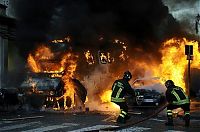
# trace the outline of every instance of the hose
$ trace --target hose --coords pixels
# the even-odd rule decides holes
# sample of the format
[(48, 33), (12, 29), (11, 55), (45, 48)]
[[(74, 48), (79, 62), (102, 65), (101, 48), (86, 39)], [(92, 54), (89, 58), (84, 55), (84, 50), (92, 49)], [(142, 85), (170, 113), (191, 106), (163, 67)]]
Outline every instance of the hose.
[(118, 127), (110, 127), (98, 130), (99, 131), (111, 131), (120, 130), (125, 128), (130, 127), (137, 124), (145, 121), (151, 118), (156, 116), (157, 115), (167, 107), (168, 103), (163, 104), (158, 110), (157, 110), (152, 114), (148, 116), (147, 117), (142, 119), (138, 121), (132, 122), (122, 125)]

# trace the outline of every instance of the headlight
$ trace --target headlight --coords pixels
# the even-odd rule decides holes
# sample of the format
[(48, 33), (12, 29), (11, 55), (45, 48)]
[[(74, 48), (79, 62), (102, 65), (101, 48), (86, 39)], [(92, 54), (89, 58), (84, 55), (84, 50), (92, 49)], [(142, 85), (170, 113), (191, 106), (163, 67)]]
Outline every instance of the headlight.
[(54, 95), (54, 91), (50, 91), (49, 93), (50, 95)]

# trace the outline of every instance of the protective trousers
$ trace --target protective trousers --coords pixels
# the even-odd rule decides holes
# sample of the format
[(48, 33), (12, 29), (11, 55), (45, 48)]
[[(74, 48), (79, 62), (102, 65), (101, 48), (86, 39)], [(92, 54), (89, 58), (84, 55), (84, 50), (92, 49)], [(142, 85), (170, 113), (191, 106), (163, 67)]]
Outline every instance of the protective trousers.
[(184, 114), (185, 126), (189, 126), (190, 120), (190, 105), (188, 102), (187, 104), (177, 105), (169, 104), (167, 107), (167, 111), (168, 123), (169, 125), (173, 125), (173, 121), (172, 110), (178, 108), (182, 108), (184, 110)]
[(128, 113), (128, 107), (126, 103), (127, 102), (115, 102), (116, 104), (120, 106), (120, 110), (121, 110), (119, 115), (117, 119), (117, 122), (120, 123), (126, 123), (126, 120), (129, 118)]

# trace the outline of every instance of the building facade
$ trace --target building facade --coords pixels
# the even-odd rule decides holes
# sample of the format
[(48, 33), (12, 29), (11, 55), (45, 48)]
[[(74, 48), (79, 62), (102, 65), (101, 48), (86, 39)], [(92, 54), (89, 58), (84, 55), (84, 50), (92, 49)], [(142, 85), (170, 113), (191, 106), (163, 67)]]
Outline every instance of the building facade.
[(7, 6), (0, 4), (0, 88), (6, 87), (7, 83), (7, 79), (8, 63), (8, 46), (9, 40), (11, 40), (15, 38), (15, 19), (11, 18), (6, 15), (6, 10)]

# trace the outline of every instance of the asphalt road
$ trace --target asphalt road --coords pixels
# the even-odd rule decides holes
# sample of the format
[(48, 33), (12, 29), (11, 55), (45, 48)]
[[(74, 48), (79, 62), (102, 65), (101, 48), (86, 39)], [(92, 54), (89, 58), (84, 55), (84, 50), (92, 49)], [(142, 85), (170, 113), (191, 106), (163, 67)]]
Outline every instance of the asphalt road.
[[(20, 131), (27, 132), (42, 132), (46, 131), (65, 132), (76, 132), (91, 131), (98, 130), (111, 127), (119, 127), (120, 125), (114, 122), (118, 114), (111, 112), (80, 112), (76, 113), (68, 112), (61, 112), (33, 111), (29, 112), (20, 111), (13, 113), (1, 113), (0, 118), (0, 132), (9, 131), (16, 132)], [(191, 124), (189, 128), (184, 127), (184, 122), (181, 116), (174, 119), (175, 127), (167, 127), (163, 124), (167, 121), (166, 120), (165, 110), (155, 117), (148, 120), (132, 126), (121, 129), (117, 129), (114, 131), (123, 132), (127, 132), (131, 131), (136, 132), (148, 131), (163, 132), (183, 132), (187, 131), (192, 132), (200, 132), (200, 111), (199, 107), (195, 107), (197, 108), (192, 109), (191, 118)], [(153, 111), (157, 108), (151, 107), (149, 108), (136, 108), (130, 111), (132, 118), (127, 122), (129, 123), (137, 121), (143, 119), (147, 116)]]

